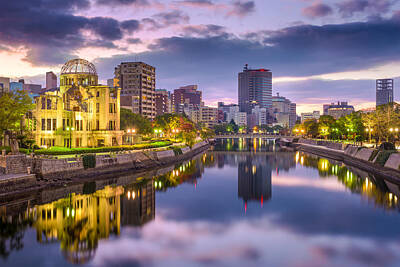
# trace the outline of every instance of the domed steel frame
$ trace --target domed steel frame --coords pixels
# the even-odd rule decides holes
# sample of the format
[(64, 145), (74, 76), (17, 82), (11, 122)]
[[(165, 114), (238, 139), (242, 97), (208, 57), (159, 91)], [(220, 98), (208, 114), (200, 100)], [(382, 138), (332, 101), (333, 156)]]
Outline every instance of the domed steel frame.
[(86, 60), (82, 59), (72, 59), (74, 60), (70, 60), (64, 64), (61, 70), (61, 75), (66, 74), (85, 74), (96, 75), (97, 77), (97, 72), (95, 67), (94, 64), (93, 64)]

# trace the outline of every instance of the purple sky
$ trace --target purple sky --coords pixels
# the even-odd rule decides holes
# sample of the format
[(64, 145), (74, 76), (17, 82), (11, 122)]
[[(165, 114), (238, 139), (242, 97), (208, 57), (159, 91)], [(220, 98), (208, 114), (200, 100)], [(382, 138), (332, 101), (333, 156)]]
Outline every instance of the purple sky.
[[(85, 58), (95, 63), (102, 81), (113, 76), (114, 67), (122, 61), (141, 60), (157, 67), (157, 87), (171, 90), (187, 84), (199, 84), (207, 104), (215, 105), (216, 101), (237, 102), (237, 74), (247, 62), (253, 68), (261, 67), (271, 69), (274, 76), (274, 91), (298, 103), (298, 112), (320, 109), (322, 104), (340, 100), (347, 100), (358, 108), (374, 106), (375, 96), (375, 78), (400, 77), (400, 0), (189, 0), (185, 1), (135, 0), (19, 0), (15, 1), (4, 1), (0, 10), (0, 65), (0, 76), (23, 77), (28, 81), (44, 83), (44, 73), (50, 69), (57, 73), (64, 62), (75, 57)], [(400, 100), (395, 91), (395, 100)], [(395, 87), (400, 80), (396, 79)]]

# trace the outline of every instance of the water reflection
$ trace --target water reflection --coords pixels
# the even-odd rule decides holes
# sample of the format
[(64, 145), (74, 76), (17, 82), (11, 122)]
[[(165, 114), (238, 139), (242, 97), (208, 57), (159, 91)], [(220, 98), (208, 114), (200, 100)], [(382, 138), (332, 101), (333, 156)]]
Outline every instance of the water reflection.
[[(162, 265), (166, 263), (176, 266), (201, 265), (244, 266), (268, 265), (284, 265), (286, 258), (296, 261), (311, 251), (328, 258), (326, 250), (340, 252), (353, 246), (363, 252), (356, 238), (368, 238), (374, 242), (384, 237), (391, 242), (397, 242), (400, 232), (394, 222), (399, 219), (385, 214), (398, 215), (399, 186), (339, 162), (300, 152), (279, 152), (274, 143), (267, 140), (228, 140), (219, 142), (215, 151), (205, 153), (191, 160), (143, 175), (121, 177), (35, 192), (3, 199), (0, 205), (0, 256), (4, 259), (0, 263), (21, 266), (21, 257), (34, 257), (33, 253), (38, 253), (41, 260), (49, 256), (51, 248), (56, 248), (62, 261), (57, 262), (55, 253), (50, 255), (55, 260), (49, 265), (89, 264), (93, 266), (111, 266), (116, 262), (141, 265)], [(270, 261), (273, 254), (268, 254), (263, 248), (273, 251), (277, 248), (277, 244), (288, 247), (291, 253), (281, 253), (276, 262)], [(336, 236), (350, 240), (345, 248), (335, 241)], [(225, 261), (238, 256), (242, 261)], [(337, 266), (350, 265), (348, 259)], [(110, 264), (102, 262), (105, 258), (112, 260)], [(322, 242), (321, 235), (327, 240), (328, 246)], [(252, 237), (247, 240), (243, 235)]]

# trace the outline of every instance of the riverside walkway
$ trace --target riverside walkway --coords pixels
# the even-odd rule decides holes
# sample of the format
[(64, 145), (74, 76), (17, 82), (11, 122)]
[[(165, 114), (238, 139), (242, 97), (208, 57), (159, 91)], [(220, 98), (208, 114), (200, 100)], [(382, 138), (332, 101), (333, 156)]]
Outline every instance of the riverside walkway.
[(217, 135), (216, 134), (215, 139), (222, 139), (239, 138), (265, 138), (269, 139), (286, 138), (293, 138), (293, 136), (274, 135), (272, 134), (259, 134), (253, 133), (251, 134), (235, 134), (225, 135), (227, 134)]

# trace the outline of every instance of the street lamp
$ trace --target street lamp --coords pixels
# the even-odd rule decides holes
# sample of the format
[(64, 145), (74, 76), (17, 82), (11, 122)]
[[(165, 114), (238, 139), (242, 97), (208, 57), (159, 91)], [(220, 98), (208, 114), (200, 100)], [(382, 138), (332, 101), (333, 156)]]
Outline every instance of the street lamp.
[(66, 130), (69, 131), (69, 147), (71, 150), (72, 144), (72, 132), (74, 129), (74, 127), (67, 127)]
[(173, 129), (172, 131), (174, 134), (174, 138), (176, 143), (176, 134), (180, 132), (179, 131), (178, 129)]
[(136, 132), (136, 130), (134, 129), (127, 129), (127, 133), (130, 134), (130, 143), (132, 146), (133, 142), (133, 136)]

